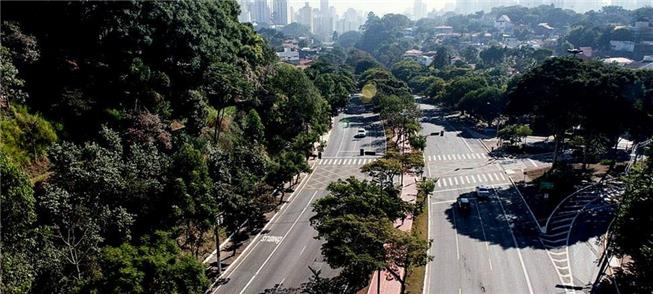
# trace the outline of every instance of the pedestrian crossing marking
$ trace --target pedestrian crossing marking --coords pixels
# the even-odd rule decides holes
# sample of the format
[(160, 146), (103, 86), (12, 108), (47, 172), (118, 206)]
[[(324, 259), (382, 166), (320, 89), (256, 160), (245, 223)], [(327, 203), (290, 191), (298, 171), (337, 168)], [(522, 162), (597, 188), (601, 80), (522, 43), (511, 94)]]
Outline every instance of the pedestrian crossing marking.
[(489, 157), (485, 154), (483, 153), (468, 153), (464, 154), (449, 154), (433, 155), (429, 155), (424, 158), (428, 161), (442, 161), (465, 160), (487, 159)]
[(323, 158), (318, 160), (318, 165), (363, 165), (371, 162), (377, 159), (375, 158)]
[(500, 172), (496, 172), (494, 173), (484, 173), (473, 175), (466, 175), (446, 176), (440, 177), (436, 183), (438, 188), (455, 187), (463, 187), (470, 184), (481, 184), (485, 183), (498, 184), (508, 184), (507, 178)]

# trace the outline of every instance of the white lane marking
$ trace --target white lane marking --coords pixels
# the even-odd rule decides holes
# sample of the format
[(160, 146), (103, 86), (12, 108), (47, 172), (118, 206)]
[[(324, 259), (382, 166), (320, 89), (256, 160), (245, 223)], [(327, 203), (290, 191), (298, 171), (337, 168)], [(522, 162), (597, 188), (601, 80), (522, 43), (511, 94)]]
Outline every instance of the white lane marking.
[(443, 182), (438, 180), (437, 182), (436, 182), (438, 187), (441, 187), (441, 182)]
[(528, 159), (530, 163), (534, 165), (536, 167), (538, 167), (537, 163), (531, 159), (530, 158)]
[(432, 205), (445, 204), (455, 203), (457, 201), (455, 200), (444, 200), (440, 201), (436, 201), (431, 203)]
[(473, 175), (470, 176), (473, 183), (477, 183), (477, 182)]
[(455, 185), (458, 185), (458, 181), (456, 177), (453, 177), (453, 178)]
[(489, 246), (488, 244), (489, 242), (486, 235), (484, 228), (483, 219), (480, 213), (480, 211), (478, 207), (478, 202), (476, 202), (474, 206), (475, 206), (480, 223), (482, 231), (482, 233), (486, 249), (486, 251), (490, 252), (489, 251)]
[(493, 269), (491, 259), (492, 258), (488, 257), (489, 266), (491, 271), (493, 271)]
[(300, 257), (304, 251), (305, 250), (307, 246), (305, 245), (304, 245), (299, 254)]
[(476, 175), (478, 179), (478, 182), (483, 182), (482, 177), (481, 179), (481, 175)]
[(461, 138), (465, 144), (467, 148), (468, 148), (470, 152), (474, 152), (470, 146), (467, 142), (466, 140)]
[(496, 181), (500, 181), (500, 180), (499, 176), (495, 173), (493, 173), (494, 178), (495, 176)]
[(534, 294), (533, 290), (528, 273), (527, 272), (521, 252), (521, 250), (518, 245), (516, 238), (512, 229), (512, 228), (508, 222), (508, 218), (502, 203), (501, 199), (498, 199), (499, 201), (500, 206), (504, 216), (504, 219), (508, 225), (515, 248), (516, 248), (520, 263), (528, 288), (530, 294)]
[(470, 184), (470, 181), (469, 176), (465, 176), (466, 182), (468, 184)]
[(487, 181), (487, 179), (485, 175), (485, 174), (480, 175), (482, 176), (483, 180), (483, 181)]
[(437, 160), (442, 160), (441, 156), (439, 155), (437, 155)]
[[(430, 285), (430, 281), (428, 278), (429, 269), (431, 265), (431, 262), (428, 262), (425, 268), (424, 277), (425, 283), (422, 294), (426, 294), (429, 293)], [(431, 240), (430, 236), (431, 232), (431, 221), (429, 220), (432, 220), (431, 213), (432, 209), (428, 206), (427, 215), (427, 235)], [(431, 203), (431, 199), (430, 194), (427, 194), (427, 203)], [(430, 246), (427, 252), (431, 251), (432, 250), (432, 246)], [(431, 175), (429, 170), (429, 176)]]
[(315, 191), (309, 200), (306, 205), (297, 217), (291, 226), (282, 238), (282, 239), (275, 247), (258, 269), (239, 293), (244, 293), (247, 288), (271, 258), (286, 238), (288, 234), (292, 231), (294, 227), (298, 222), (301, 217), (305, 212), (308, 208), (317, 194), (318, 191)]
[[(237, 269), (243, 263), (237, 263), (242, 259), (246, 259), (258, 245), (260, 242), (253, 242), (261, 236), (262, 232), (266, 231), (267, 229), (281, 213), (291, 201), (297, 193), (299, 193), (306, 185), (310, 180), (314, 174), (315, 169), (312, 169), (316, 166), (314, 165), (311, 166), (312, 172), (308, 176), (301, 180), (300, 184), (296, 190), (292, 192), (287, 201), (280, 207), (278, 212), (273, 215), (272, 217), (257, 234), (241, 253), (221, 275), (210, 285), (209, 289), (213, 289), (214, 286), (219, 282), (221, 277), (229, 278)], [(220, 285), (211, 292), (211, 294), (215, 294), (222, 285)]]
[(453, 183), (452, 178), (448, 178), (449, 184), (450, 185), (452, 185), (453, 187)]
[(477, 159), (482, 159), (481, 155), (477, 153), (473, 155), (475, 156), (474, 157)]
[(501, 173), (499, 174), (502, 180), (505, 180), (506, 179), (504, 175), (502, 174), (504, 173)]
[(458, 238), (457, 227), (455, 217), (455, 209), (453, 209), (451, 210), (453, 218), (452, 216), (454, 226), (454, 230), (453, 230), (455, 237), (457, 260), (460, 260), (460, 255), (459, 242)]
[(443, 187), (447, 187), (447, 183), (446, 178), (444, 179), (442, 179), (442, 183)]

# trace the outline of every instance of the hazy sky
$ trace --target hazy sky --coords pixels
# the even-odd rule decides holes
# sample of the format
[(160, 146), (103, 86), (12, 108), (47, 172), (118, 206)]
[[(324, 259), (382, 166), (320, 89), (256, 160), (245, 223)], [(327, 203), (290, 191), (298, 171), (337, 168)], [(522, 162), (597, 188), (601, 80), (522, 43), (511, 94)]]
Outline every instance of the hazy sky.
[[(412, 11), (414, 0), (329, 0), (329, 5), (335, 7), (338, 14), (341, 14), (350, 7), (361, 11), (372, 11), (380, 15), (391, 12), (396, 13), (403, 13), (410, 9)], [(440, 9), (444, 7), (445, 3), (450, 2), (454, 4), (455, 0), (422, 0), (426, 3), (428, 11), (435, 9)], [(310, 7), (319, 7), (319, 0), (290, 0), (288, 5), (292, 6), (295, 11), (299, 8), (303, 6), (305, 2), (309, 2)]]

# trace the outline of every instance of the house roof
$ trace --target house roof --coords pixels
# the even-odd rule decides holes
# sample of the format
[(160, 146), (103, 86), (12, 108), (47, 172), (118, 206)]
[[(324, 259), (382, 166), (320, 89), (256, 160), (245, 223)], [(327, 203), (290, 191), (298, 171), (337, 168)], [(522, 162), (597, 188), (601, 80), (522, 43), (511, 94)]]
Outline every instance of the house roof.
[(497, 22), (511, 22), (511, 20), (508, 16), (504, 14), (505, 15), (501, 15), (497, 20)]

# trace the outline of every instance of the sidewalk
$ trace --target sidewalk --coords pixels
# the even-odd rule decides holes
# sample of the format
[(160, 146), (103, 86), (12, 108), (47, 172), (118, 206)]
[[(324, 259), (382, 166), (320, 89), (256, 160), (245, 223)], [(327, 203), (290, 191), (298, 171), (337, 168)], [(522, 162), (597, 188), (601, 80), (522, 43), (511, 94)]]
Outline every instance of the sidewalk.
[[(379, 288), (378, 283), (378, 270), (373, 275), (370, 285), (368, 288), (368, 294), (380, 293), (389, 294), (399, 294), (401, 290), (401, 283), (394, 278), (388, 271), (381, 271), (380, 288), (380, 292), (378, 292)], [(418, 179), (414, 174), (404, 174), (401, 195), (402, 200), (412, 203), (416, 202), (417, 188), (416, 182)], [(403, 231), (410, 232), (412, 227), (413, 219), (413, 215), (408, 215), (402, 224), (402, 220), (395, 220), (395, 227), (396, 227)], [(403, 267), (400, 271), (402, 276), (404, 275)]]

